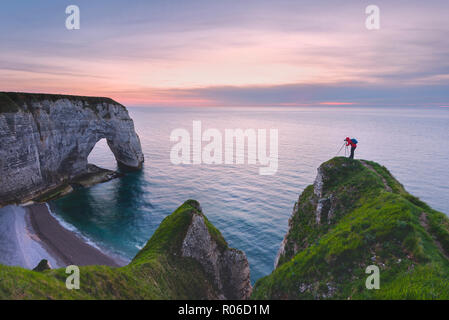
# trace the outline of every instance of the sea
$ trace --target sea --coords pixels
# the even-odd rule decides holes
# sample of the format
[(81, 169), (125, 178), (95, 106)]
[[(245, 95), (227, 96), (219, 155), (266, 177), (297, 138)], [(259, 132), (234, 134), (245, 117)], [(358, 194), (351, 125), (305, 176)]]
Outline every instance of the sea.
[[(140, 139), (145, 158), (143, 170), (85, 189), (79, 189), (64, 197), (49, 203), (52, 211), (64, 224), (107, 252), (130, 261), (149, 239), (162, 221), (187, 199), (195, 199), (199, 201), (206, 216), (222, 233), (229, 245), (244, 251), (249, 259), (252, 282), (271, 273), (277, 252), (288, 227), (288, 221), (294, 205), (304, 188), (314, 182), (318, 165), (338, 155), (345, 156), (345, 147), (341, 148), (345, 137), (357, 138), (359, 144), (354, 157), (375, 161), (387, 167), (408, 191), (438, 210), (449, 214), (449, 108), (435, 107), (412, 108), (408, 107), (370, 107), (352, 106), (324, 107), (171, 107), (167, 108), (149, 107), (128, 107)], [(270, 128), (278, 131), (277, 171), (270, 175), (261, 175), (259, 170), (262, 165), (245, 163), (219, 164), (176, 164), (170, 156), (177, 142), (169, 139), (175, 129), (181, 129), (193, 136), (194, 121), (201, 121), (201, 130), (216, 129), (225, 137), (225, 130), (238, 129), (259, 131), (265, 129), (269, 138)], [(116, 161), (105, 140), (100, 140), (89, 156), (89, 162), (110, 169), (117, 169)], [(271, 146), (267, 138), (267, 155)]]

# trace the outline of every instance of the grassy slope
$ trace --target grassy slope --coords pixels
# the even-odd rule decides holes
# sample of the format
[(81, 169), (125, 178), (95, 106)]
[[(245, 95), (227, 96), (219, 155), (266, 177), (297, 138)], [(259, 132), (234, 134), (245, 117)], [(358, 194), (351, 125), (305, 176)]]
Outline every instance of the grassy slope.
[[(190, 224), (193, 214), (203, 214), (197, 210), (199, 206), (196, 201), (188, 200), (173, 213), (164, 219), (159, 227), (143, 249), (136, 256), (129, 265), (119, 268), (112, 268), (104, 266), (92, 266), (80, 267), (80, 290), (68, 290), (65, 286), (65, 280), (67, 276), (64, 269), (49, 270), (44, 272), (36, 272), (16, 267), (9, 267), (0, 265), (0, 299), (197, 299), (214, 298), (215, 290), (211, 281), (204, 272), (200, 264), (193, 259), (181, 257), (180, 250), (183, 239)], [(223, 246), (228, 247), (219, 231), (207, 222), (211, 235)]]
[[(370, 168), (363, 165), (360, 161), (341, 158), (334, 158), (321, 166), (325, 176), (323, 191), (323, 197), (333, 196), (334, 216), (330, 224), (315, 224), (316, 197), (313, 193), (313, 185), (306, 188), (300, 198), (291, 222), (291, 228), (284, 254), (281, 258), (278, 268), (270, 275), (259, 280), (254, 287), (252, 298), (259, 299), (321, 299), (325, 298), (342, 299), (449, 299), (449, 262), (445, 256), (449, 250), (449, 221), (445, 215), (432, 209), (415, 197), (407, 193), (402, 186), (385, 168), (373, 162), (365, 161)], [(380, 290), (369, 290), (365, 289), (366, 267), (373, 264), (380, 268)]]

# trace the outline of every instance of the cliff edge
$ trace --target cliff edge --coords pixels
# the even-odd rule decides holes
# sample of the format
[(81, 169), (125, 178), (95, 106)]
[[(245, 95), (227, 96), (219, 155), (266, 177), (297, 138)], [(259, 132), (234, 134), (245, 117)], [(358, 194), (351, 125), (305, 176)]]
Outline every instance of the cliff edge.
[(43, 94), (0, 92), (0, 205), (24, 202), (51, 190), (56, 189), (89, 172), (87, 160), (89, 154), (100, 139), (105, 138), (120, 167), (128, 169), (140, 169), (144, 160), (139, 139), (135, 131), (133, 122), (124, 106), (108, 98), (89, 97)]
[[(295, 204), (289, 223), (289, 228), (280, 248), (273, 273), (257, 281), (252, 295), (253, 299), (449, 299), (449, 219), (442, 213), (434, 210), (417, 198), (408, 193), (386, 168), (374, 162), (362, 160), (355, 160), (339, 157), (324, 163), (319, 167), (315, 182), (304, 190)], [(367, 267), (373, 265), (379, 268), (380, 289), (367, 289), (366, 280), (370, 274), (366, 273)]]
[(64, 268), (39, 272), (20, 268), (0, 265), (0, 299), (198, 299), (248, 299), (251, 293), (249, 264), (243, 252), (229, 247), (220, 232), (211, 224), (203, 213), (198, 201), (188, 200), (170, 215), (165, 218), (146, 245), (127, 266), (116, 268), (104, 266), (88, 266), (80, 267), (80, 290), (68, 290), (65, 285), (67, 275)]

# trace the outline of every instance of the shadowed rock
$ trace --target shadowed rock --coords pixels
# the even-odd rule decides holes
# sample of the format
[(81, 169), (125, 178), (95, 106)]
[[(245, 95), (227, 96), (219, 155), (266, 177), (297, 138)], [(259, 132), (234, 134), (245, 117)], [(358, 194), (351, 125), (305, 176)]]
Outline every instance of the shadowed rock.
[[(182, 244), (182, 256), (187, 257), (191, 257), (198, 261), (212, 278), (222, 298), (229, 299), (247, 299), (251, 295), (252, 288), (250, 281), (250, 273), (249, 266), (245, 253), (236, 249), (223, 246), (212, 237), (204, 217), (200, 211), (197, 213), (193, 214), (191, 222)], [(198, 202), (192, 203), (188, 203), (195, 208), (200, 208)]]
[(33, 270), (34, 271), (41, 272), (46, 270), (50, 270), (51, 268), (51, 266), (48, 260), (44, 259), (42, 259), (39, 263)]

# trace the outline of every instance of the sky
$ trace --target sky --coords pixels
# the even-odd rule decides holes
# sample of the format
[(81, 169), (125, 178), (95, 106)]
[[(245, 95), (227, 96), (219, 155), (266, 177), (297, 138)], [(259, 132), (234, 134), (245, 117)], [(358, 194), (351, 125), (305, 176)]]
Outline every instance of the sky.
[[(42, 92), (110, 97), (128, 106), (318, 106), (358, 105), (363, 106), (449, 106), (449, 0), (369, 0), (307, 0), (230, 0), (222, 1), (200, 0), (166, 0), (126, 1), (100, 0), (90, 1), (18, 0), (2, 2), (0, 9), (0, 91)], [(67, 30), (65, 26), (67, 5), (77, 5), (80, 9), (80, 30)], [(380, 8), (380, 30), (367, 30), (365, 7), (374, 4)]]

